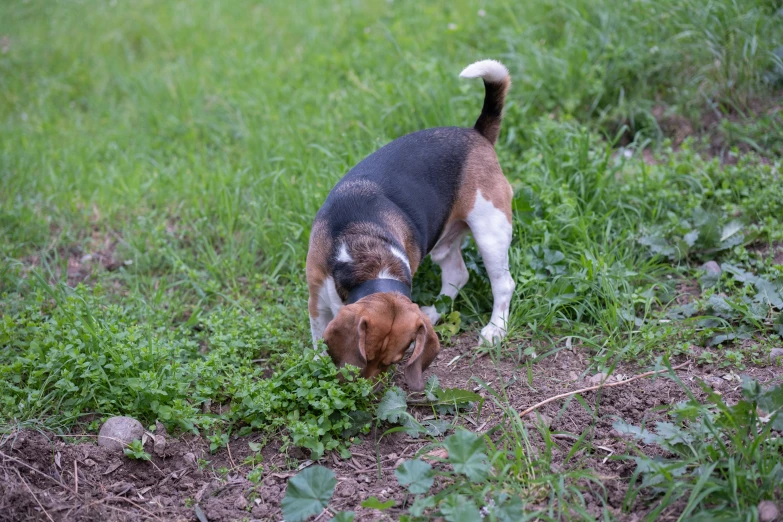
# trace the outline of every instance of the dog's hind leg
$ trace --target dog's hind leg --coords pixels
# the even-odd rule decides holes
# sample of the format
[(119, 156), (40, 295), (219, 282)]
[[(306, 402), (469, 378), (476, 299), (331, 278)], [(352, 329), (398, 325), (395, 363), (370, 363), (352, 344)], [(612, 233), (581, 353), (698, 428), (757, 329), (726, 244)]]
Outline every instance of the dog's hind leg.
[[(430, 253), (431, 259), (440, 266), (442, 273), (442, 286), (439, 295), (446, 295), (453, 299), (457, 296), (458, 292), (468, 282), (469, 274), (462, 256), (461, 246), (462, 240), (467, 232), (467, 226), (461, 222), (450, 225), (450, 229), (436, 245)], [(420, 308), (430, 319), (433, 325), (440, 319), (440, 315), (434, 306), (426, 306)]]
[(484, 262), (491, 284), (493, 296), (493, 308), (490, 322), (481, 331), (481, 337), (491, 343), (501, 340), (507, 333), (510, 305), (515, 286), (509, 270), (509, 256), (508, 252), (512, 238), (512, 226), (510, 220), (510, 197), (508, 203), (509, 208), (497, 208), (496, 203), (506, 207), (505, 202), (493, 202), (485, 198), (479, 190), (476, 196), (475, 206), (468, 216), (467, 221)]

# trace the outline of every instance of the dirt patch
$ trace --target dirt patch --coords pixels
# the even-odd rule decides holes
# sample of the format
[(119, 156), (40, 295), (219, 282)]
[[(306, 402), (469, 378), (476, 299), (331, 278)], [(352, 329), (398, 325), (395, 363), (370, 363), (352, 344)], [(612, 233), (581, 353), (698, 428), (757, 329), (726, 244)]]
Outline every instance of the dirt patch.
[[(0, 491), (0, 520), (33, 520), (76, 521), (197, 520), (196, 505), (210, 522), (226, 522), (236, 520), (281, 520), (280, 505), (288, 480), (301, 467), (311, 464), (305, 452), (294, 448), (283, 454), (280, 439), (267, 442), (258, 434), (230, 440), (229, 446), (210, 456), (206, 441), (194, 436), (167, 437), (165, 451), (148, 462), (131, 460), (96, 445), (93, 438), (68, 443), (65, 437), (25, 430), (4, 438), (0, 444), (0, 474), (4, 483)], [(590, 512), (598, 516), (605, 507), (622, 521), (634, 518), (619, 511), (634, 464), (609, 457), (625, 453), (627, 441), (611, 427), (618, 418), (638, 425), (661, 419), (666, 407), (686, 398), (683, 390), (669, 378), (643, 378), (634, 383), (582, 394), (584, 405), (576, 400), (556, 400), (537, 410), (554, 434), (554, 467), (564, 470), (577, 466), (591, 468), (601, 479), (606, 492), (591, 492), (587, 483), (583, 492)], [(478, 378), (504, 397), (519, 412), (546, 398), (599, 383), (608, 369), (591, 367), (590, 358), (577, 343), (561, 343), (559, 352), (530, 365), (525, 361), (514, 362), (518, 347), (512, 346), (496, 364), (490, 356), (476, 357), (475, 335), (460, 336), (452, 346), (445, 348), (428, 373), (437, 375), (442, 386), (472, 389), (488, 397), (480, 415), (474, 410), (461, 414), (457, 423), (482, 434), (504, 420), (504, 410), (478, 385)], [(384, 434), (385, 426), (359, 438), (346, 461), (331, 453), (318, 462), (334, 470), (338, 483), (330, 506), (336, 510), (356, 510), (358, 520), (395, 520), (403, 511), (406, 493), (397, 483), (393, 470), (404, 460), (413, 457), (431, 442), (402, 433)], [(740, 398), (739, 384), (718, 367), (689, 365), (677, 374), (699, 398), (704, 395), (697, 382), (702, 379), (730, 401)], [(253, 465), (244, 461), (254, 455), (248, 443), (262, 443), (263, 469), (258, 485), (247, 479)], [(751, 368), (743, 372), (765, 383), (782, 377), (783, 367)], [(359, 506), (369, 496), (396, 500), (395, 507), (384, 513)], [(542, 448), (535, 414), (525, 417), (534, 447)], [(589, 446), (568, 458), (576, 438), (588, 431)], [(617, 365), (609, 379), (636, 374), (640, 370), (629, 365)], [(432, 415), (431, 408), (415, 408), (413, 414), (422, 421)], [(394, 382), (402, 385), (402, 377), (397, 375)]]
[[(761, 163), (771, 164), (769, 157), (780, 156), (783, 150), (773, 145), (771, 150), (761, 150), (750, 140), (742, 138), (734, 139), (727, 133), (725, 122), (737, 125), (757, 122), (761, 118), (783, 118), (783, 106), (779, 98), (750, 100), (742, 112), (733, 107), (721, 110), (714, 108), (706, 108), (695, 122), (679, 113), (677, 109), (661, 104), (656, 105), (650, 110), (650, 114), (655, 120), (662, 135), (671, 140), (673, 151), (678, 151), (685, 140), (691, 137), (702, 139), (705, 145), (698, 150), (706, 158), (718, 158), (721, 163), (733, 165), (738, 162), (740, 156), (750, 153), (759, 153)], [(633, 132), (629, 131), (621, 137), (619, 144), (622, 152), (634, 139)], [(651, 150), (645, 148), (642, 152), (642, 159), (649, 164), (657, 164), (658, 160)], [(621, 122), (631, 129), (630, 122)]]
[(763, 258), (767, 259), (771, 258), (774, 265), (783, 265), (783, 242), (770, 244), (768, 243), (756, 243), (748, 247), (749, 250), (759, 255)]
[(96, 270), (101, 269), (109, 271), (115, 271), (123, 265), (123, 261), (118, 258), (116, 250), (119, 240), (112, 235), (101, 235), (95, 232), (84, 247), (77, 244), (67, 247), (59, 248), (48, 256), (44, 254), (44, 258), (40, 255), (32, 255), (21, 259), (26, 271), (38, 269), (45, 265), (51, 270), (51, 283), (63, 279), (63, 267), (65, 272), (65, 280), (68, 286), (73, 287), (81, 283), (88, 284), (90, 283)]

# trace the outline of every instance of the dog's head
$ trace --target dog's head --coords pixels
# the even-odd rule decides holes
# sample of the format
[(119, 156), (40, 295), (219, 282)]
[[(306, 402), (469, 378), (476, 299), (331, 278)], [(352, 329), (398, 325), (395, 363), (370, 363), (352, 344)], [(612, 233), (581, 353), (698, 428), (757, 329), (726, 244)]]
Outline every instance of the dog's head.
[(424, 387), (422, 373), (434, 359), (440, 349), (439, 340), (428, 317), (406, 297), (395, 293), (377, 293), (365, 297), (353, 304), (344, 306), (326, 328), (324, 337), (330, 355), (337, 366), (348, 364), (361, 368), (361, 376), (372, 379), (393, 365), (401, 361), (410, 344), (416, 342), (405, 369), (406, 382), (412, 391), (421, 391)]

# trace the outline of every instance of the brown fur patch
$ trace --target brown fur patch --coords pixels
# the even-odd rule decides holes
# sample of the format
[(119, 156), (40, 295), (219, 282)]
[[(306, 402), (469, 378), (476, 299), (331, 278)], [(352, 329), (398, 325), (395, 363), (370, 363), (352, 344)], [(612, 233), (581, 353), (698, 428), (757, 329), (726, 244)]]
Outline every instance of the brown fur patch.
[[(384, 269), (388, 274), (401, 281), (410, 283), (407, 270), (402, 261), (391, 252), (389, 242), (384, 239), (392, 231), (383, 229), (376, 224), (364, 222), (351, 224), (337, 241), (345, 244), (349, 254), (353, 259), (351, 266), (355, 280), (361, 282), (377, 278)], [(347, 290), (338, 285), (337, 290), (341, 298), (347, 299)]]
[(444, 229), (444, 233), (458, 228), (457, 223), (465, 221), (475, 205), (476, 197), (479, 190), (484, 198), (491, 202), (497, 208), (503, 211), (510, 224), (512, 220), (512, 207), (513, 189), (505, 177), (499, 164), (494, 148), (489, 142), (478, 141), (468, 154), (463, 170), (462, 184), (459, 189), (457, 199)]
[(321, 221), (315, 221), (310, 234), (309, 248), (306, 263), (306, 279), (308, 284), (309, 294), (308, 309), (311, 317), (318, 318), (318, 295), (328, 275), (328, 262), (332, 249), (332, 239), (328, 232), (328, 228), (325, 222)]
[(393, 212), (385, 212), (382, 218), (387, 229), (404, 248), (407, 257), (410, 265), (411, 275), (414, 275), (422, 259), (422, 254), (414, 238), (413, 232), (410, 228), (409, 224), (399, 211)]

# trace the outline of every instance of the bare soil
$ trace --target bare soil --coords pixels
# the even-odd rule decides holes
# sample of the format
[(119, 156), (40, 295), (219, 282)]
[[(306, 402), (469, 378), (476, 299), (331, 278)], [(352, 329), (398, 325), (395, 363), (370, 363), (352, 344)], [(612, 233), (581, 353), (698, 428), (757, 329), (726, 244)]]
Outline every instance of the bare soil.
[[(722, 122), (726, 120), (733, 123), (740, 123), (766, 116), (780, 119), (783, 115), (783, 100), (774, 98), (749, 100), (742, 111), (732, 108), (725, 108), (721, 110), (711, 107), (703, 110), (700, 117), (693, 121), (666, 105), (662, 104), (655, 105), (649, 112), (655, 119), (663, 136), (670, 139), (674, 150), (679, 150), (683, 142), (690, 137), (705, 139), (705, 146), (699, 149), (699, 153), (706, 158), (718, 158), (722, 164), (736, 164), (741, 156), (748, 153), (759, 153), (760, 162), (771, 163), (769, 159), (780, 155), (780, 150), (757, 151), (750, 143), (742, 140), (731, 142), (722, 128)], [(643, 149), (642, 156), (645, 162), (654, 165), (658, 161), (651, 150)], [(622, 136), (618, 145), (623, 148), (633, 141), (633, 135), (628, 132)], [(732, 148), (736, 148), (739, 154), (733, 153)], [(630, 122), (626, 121), (621, 123), (629, 126)]]
[[(166, 449), (150, 461), (136, 461), (96, 445), (94, 436), (75, 439), (36, 431), (19, 431), (0, 442), (0, 521), (132, 521), (143, 520), (198, 521), (197, 509), (207, 521), (218, 522), (241, 520), (281, 520), (280, 503), (284, 495), (287, 479), (311, 462), (301, 449), (280, 453), (280, 439), (266, 441), (259, 435), (231, 439), (229, 446), (210, 456), (206, 440), (192, 435), (166, 436)], [(618, 418), (637, 425), (663, 418), (663, 408), (686, 398), (681, 388), (668, 377), (648, 378), (582, 395), (591, 412), (576, 400), (557, 400), (537, 410), (555, 435), (555, 465), (562, 470), (577, 465), (593, 469), (602, 480), (606, 494), (584, 488), (589, 510), (598, 517), (606, 497), (607, 509), (622, 520), (632, 520), (643, 513), (623, 514), (620, 508), (634, 464), (610, 457), (625, 453), (627, 441), (611, 427)], [(554, 395), (594, 385), (603, 378), (577, 343), (533, 364), (512, 362), (513, 353), (496, 363), (488, 356), (476, 357), (475, 336), (463, 334), (451, 347), (446, 347), (428, 372), (438, 376), (442, 386), (475, 389), (487, 396), (477, 383), (477, 377), (506, 397), (517, 412)], [(385, 426), (359, 439), (347, 461), (330, 454), (317, 462), (334, 470), (339, 482), (330, 506), (336, 510), (356, 510), (358, 520), (394, 520), (403, 512), (406, 495), (393, 474), (396, 465), (422, 451), (431, 441), (399, 433), (382, 436)], [(697, 396), (704, 396), (698, 381), (706, 382), (730, 401), (740, 398), (739, 384), (731, 373), (712, 366), (690, 364), (677, 373)], [(457, 422), (476, 432), (485, 433), (504, 419), (501, 407), (488, 398), (479, 416), (476, 411), (461, 414)], [(252, 454), (248, 442), (265, 443), (262, 480), (257, 486), (245, 478), (251, 466), (242, 462)], [(766, 383), (782, 380), (783, 367), (754, 367), (742, 372)], [(391, 510), (384, 512), (362, 508), (359, 503), (371, 496), (397, 501)], [(588, 430), (593, 452), (582, 451), (566, 461), (573, 439)], [(606, 382), (640, 373), (642, 369), (620, 364)], [(534, 444), (540, 444), (534, 424), (540, 421), (534, 414), (526, 417)], [(416, 408), (415, 415), (422, 418), (433, 413), (428, 408)]]
[(69, 247), (59, 249), (42, 259), (40, 255), (33, 255), (22, 259), (23, 265), (28, 272), (33, 269), (39, 269), (44, 263), (51, 268), (51, 281), (55, 282), (62, 279), (63, 268), (65, 272), (65, 279), (68, 286), (73, 287), (81, 283), (89, 285), (93, 282), (93, 275), (95, 271), (101, 269), (109, 271), (115, 271), (123, 265), (123, 261), (118, 258), (116, 251), (119, 240), (117, 235), (104, 235), (94, 232), (91, 237), (84, 242), (85, 246), (74, 244)]

